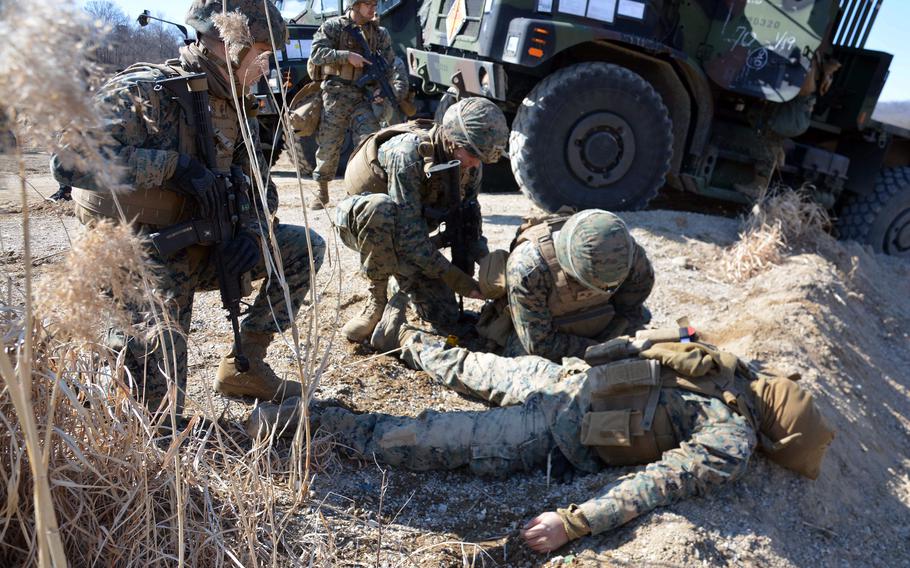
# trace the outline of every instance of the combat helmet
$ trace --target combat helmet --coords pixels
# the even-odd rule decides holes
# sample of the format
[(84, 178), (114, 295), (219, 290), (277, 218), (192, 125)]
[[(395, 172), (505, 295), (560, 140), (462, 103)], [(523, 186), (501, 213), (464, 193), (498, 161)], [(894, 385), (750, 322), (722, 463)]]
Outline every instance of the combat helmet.
[[(287, 41), (288, 33), (286, 24), (278, 9), (271, 1), (265, 2), (261, 0), (225, 0), (227, 5), (227, 12), (237, 11), (248, 17), (248, 24), (253, 43), (272, 43), (272, 36), (277, 46), (284, 45)], [(224, 10), (224, 0), (193, 0), (186, 17), (186, 23), (193, 28), (200, 34), (213, 34), (217, 37), (218, 33), (214, 25), (213, 17)]]
[(375, 3), (378, 1), (376, 0), (343, 0), (343, 10), (346, 11), (350, 10), (358, 3), (368, 2)]
[(625, 224), (618, 216), (604, 210), (590, 209), (572, 215), (563, 226), (556, 237), (554, 248), (559, 265), (568, 274), (590, 289), (603, 292), (615, 290), (627, 278), (634, 260), (634, 241)]
[(442, 132), (452, 142), (469, 150), (485, 163), (494, 163), (499, 160), (505, 149), (510, 134), (503, 112), (490, 100), (480, 97), (471, 97), (460, 100), (447, 109), (442, 120)]

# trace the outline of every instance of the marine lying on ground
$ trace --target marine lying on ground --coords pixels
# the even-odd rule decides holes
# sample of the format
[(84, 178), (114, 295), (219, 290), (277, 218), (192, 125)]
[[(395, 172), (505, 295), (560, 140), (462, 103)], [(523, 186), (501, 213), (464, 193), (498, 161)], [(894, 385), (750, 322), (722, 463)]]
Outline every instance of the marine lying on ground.
[[(555, 550), (570, 540), (616, 528), (645, 513), (688, 496), (699, 495), (742, 476), (754, 451), (758, 448), (774, 461), (814, 480), (834, 434), (809, 393), (789, 378), (757, 374), (735, 356), (697, 340), (693, 334), (642, 332), (635, 337), (623, 336), (591, 350), (590, 366), (578, 361), (566, 367), (533, 355), (511, 358), (448, 347), (443, 339), (402, 325), (403, 317), (389, 331), (403, 346), (402, 358), (457, 391), (505, 406), (483, 411), (425, 412), (414, 418), (375, 413), (358, 414), (339, 407), (318, 403), (310, 409), (311, 420), (352, 454), (372, 457), (395, 466), (418, 471), (466, 467), (479, 476), (501, 476), (548, 467), (557, 472), (566, 468), (589, 474), (610, 466), (649, 465), (617, 479), (588, 501), (540, 514), (527, 524), (522, 534), (529, 546), (540, 553)], [(292, 433), (300, 415), (300, 400), (289, 399), (280, 406), (271, 404), (257, 406), (247, 424), (251, 436)]]

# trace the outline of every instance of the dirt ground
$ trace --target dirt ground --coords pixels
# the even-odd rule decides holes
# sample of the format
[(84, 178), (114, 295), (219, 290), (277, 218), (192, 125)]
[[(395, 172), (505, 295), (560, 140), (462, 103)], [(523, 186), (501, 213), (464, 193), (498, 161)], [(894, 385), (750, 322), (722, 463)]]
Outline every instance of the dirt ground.
[[(910, 264), (873, 254), (858, 245), (823, 239), (747, 282), (732, 282), (716, 267), (724, 248), (737, 241), (738, 219), (672, 210), (656, 210), (622, 214), (654, 265), (658, 282), (647, 304), (653, 315), (652, 327), (670, 325), (684, 315), (716, 343), (760, 365), (802, 373), (802, 384), (813, 392), (838, 432), (818, 481), (807, 481), (756, 455), (748, 473), (740, 482), (646, 515), (615, 532), (580, 540), (549, 556), (537, 556), (521, 545), (516, 529), (537, 513), (588, 499), (629, 469), (612, 469), (548, 485), (544, 473), (518, 475), (503, 481), (478, 480), (461, 471), (416, 473), (383, 468), (368, 459), (357, 462), (322, 453), (309, 504), (298, 512), (292, 532), (285, 537), (288, 554), (344, 566), (565, 566), (910, 566)], [(335, 331), (361, 307), (366, 282), (357, 275), (358, 258), (333, 236), (329, 213), (305, 211), (311, 226), (328, 240), (330, 252), (317, 279), (320, 297), (316, 359), (326, 365), (316, 397), (335, 397), (360, 410), (416, 416), (423, 410), (480, 409), (483, 405), (454, 394), (390, 357), (375, 358), (367, 346), (351, 345)], [(68, 248), (68, 235), (79, 229), (69, 205), (45, 204), (39, 194), (50, 195), (57, 186), (47, 174), (47, 155), (27, 156), (34, 266), (38, 274)], [(190, 397), (199, 396), (208, 388), (221, 355), (229, 349), (230, 334), (216, 291), (198, 295), (190, 336)], [(21, 301), (22, 226), (17, 184), (9, 162), (0, 165), (0, 264), (6, 276), (1, 292)], [(534, 209), (521, 194), (483, 194), (484, 230), (492, 248), (506, 248), (521, 218)], [(298, 184), (285, 161), (273, 173), (281, 190), (281, 222), (304, 224)], [(281, 344), (270, 349), (269, 360), (281, 372), (291, 372), (291, 349)], [(253, 405), (216, 398), (229, 418), (243, 419)], [(305, 330), (315, 314), (311, 305), (302, 310), (297, 323)], [(340, 180), (330, 187), (334, 202), (344, 195)]]

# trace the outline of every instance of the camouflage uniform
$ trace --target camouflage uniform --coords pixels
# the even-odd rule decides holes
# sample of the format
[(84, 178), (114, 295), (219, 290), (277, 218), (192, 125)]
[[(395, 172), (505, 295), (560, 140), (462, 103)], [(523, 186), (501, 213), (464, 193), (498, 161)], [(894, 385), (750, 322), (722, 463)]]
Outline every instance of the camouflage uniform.
[[(180, 76), (178, 69), (191, 73), (207, 72), (217, 169), (225, 172), (236, 166), (249, 173), (251, 165), (240, 128), (240, 118), (230, 97), (230, 87), (220, 76), (202, 43), (181, 48), (181, 58), (163, 65), (137, 64), (110, 79), (96, 94), (96, 102), (107, 117), (107, 133), (115, 143), (110, 146), (111, 157), (124, 166), (122, 183), (130, 187), (135, 195), (147, 194), (173, 200), (175, 194), (171, 182), (183, 154), (204, 164), (190, 131), (183, 124), (183, 112), (179, 104), (157, 85), (157, 81)], [(183, 389), (187, 376), (187, 344), (195, 292), (219, 288), (211, 247), (195, 245), (164, 258), (151, 246), (148, 250), (161, 286), (155, 291), (164, 301), (167, 319), (177, 326), (173, 332), (164, 332), (156, 343), (149, 346), (114, 329), (108, 338), (113, 348), (127, 346), (126, 364), (154, 405), (163, 392), (168, 375)], [(241, 325), (243, 333), (269, 337), (275, 332), (287, 330), (309, 289), (311, 260), (317, 271), (324, 256), (325, 242), (316, 232), (298, 226), (275, 224), (275, 254), (283, 263), (291, 305), (287, 305), (284, 291), (272, 272), (270, 277), (262, 260), (249, 272), (253, 280), (266, 278)], [(96, 217), (113, 217), (92, 204), (110, 202), (109, 190), (96, 184), (90, 172), (70, 172), (55, 168), (58, 180), (73, 181), (77, 212), (83, 222), (89, 223)], [(274, 215), (279, 204), (276, 186), (269, 182), (265, 205), (255, 193), (254, 212), (246, 230), (262, 239), (266, 229), (265, 217)], [(139, 214), (138, 233), (147, 234), (193, 217), (195, 205), (189, 197), (180, 197), (175, 220), (161, 224), (144, 223)], [(204, 10), (221, 11), (219, 2), (196, 0), (187, 21), (199, 31), (211, 25)], [(261, 3), (248, 0), (230, 3), (228, 9), (239, 8), (247, 15), (262, 12)], [(268, 36), (264, 21), (251, 21), (255, 37)], [(255, 118), (250, 118), (250, 128), (258, 154), (258, 127)], [(268, 164), (259, 154), (258, 161), (265, 180)], [(275, 34), (279, 42), (286, 32), (282, 22)], [(145, 321), (148, 315), (134, 310), (137, 321)], [(129, 194), (120, 194), (123, 202), (129, 201)]]
[[(434, 245), (429, 236), (438, 226), (447, 212), (447, 181), (445, 175), (428, 178), (423, 170), (423, 156), (419, 153), (420, 138), (413, 134), (401, 134), (382, 144), (379, 150), (379, 163), (388, 176), (388, 194), (364, 194), (351, 196), (339, 203), (336, 212), (336, 221), (342, 240), (349, 248), (359, 251), (363, 271), (369, 280), (378, 281), (394, 276), (400, 288), (408, 293), (419, 315), (426, 321), (442, 325), (454, 324), (458, 316), (458, 307), (454, 291), (441, 280), (452, 264)], [(464, 201), (476, 201), (481, 183), (480, 168), (465, 171), (460, 191)], [(478, 258), (486, 250), (486, 240), (482, 237), (475, 245)], [(480, 216), (479, 206), (475, 213)]]
[[(558, 361), (563, 357), (582, 357), (587, 347), (623, 333), (629, 328), (643, 323), (643, 303), (650, 293), (654, 283), (654, 273), (645, 251), (631, 236), (622, 221), (612, 213), (598, 210), (587, 210), (568, 218), (561, 230), (553, 232), (560, 224), (559, 218), (535, 224), (519, 232), (518, 243), (509, 255), (506, 265), (505, 292), (514, 330), (505, 345), (504, 356), (535, 355)], [(584, 238), (572, 237), (570, 245), (568, 232), (585, 232)], [(581, 281), (589, 281), (593, 275), (598, 284), (583, 285)], [(606, 280), (617, 280), (619, 285), (606, 286)], [(610, 277), (605, 280), (596, 277), (598, 271)]]
[[(329, 70), (322, 84), (323, 109), (316, 139), (318, 145), (313, 180), (326, 182), (334, 179), (346, 131), (351, 128), (355, 146), (360, 138), (377, 131), (380, 127), (368, 94), (362, 89), (353, 85), (351, 79), (342, 78), (339, 73), (343, 65), (352, 68), (347, 60), (349, 53), (354, 52), (370, 57), (343, 28), (355, 25), (350, 13), (326, 20), (314, 35), (310, 58), (313, 64)], [(393, 69), (394, 57), (389, 32), (374, 22), (369, 22), (360, 27), (367, 42), (374, 51), (379, 51), (389, 64), (389, 70)]]
[[(317, 416), (322, 429), (333, 434), (340, 445), (390, 464), (415, 470), (451, 469), (465, 466), (478, 475), (502, 476), (543, 467), (555, 453), (564, 456), (575, 468), (593, 473), (605, 467), (595, 451), (579, 441), (583, 419), (588, 409), (587, 373), (567, 374), (566, 368), (539, 357), (528, 356), (511, 359), (457, 348), (446, 349), (444, 343), (427, 334), (416, 333), (406, 341), (403, 357), (459, 391), (512, 406), (472, 412), (424, 412), (416, 418), (371, 413), (358, 415), (339, 408), (327, 408)], [(619, 478), (579, 506), (559, 511), (563, 515), (582, 515), (590, 531), (595, 534), (615, 528), (651, 510), (689, 496), (703, 494), (712, 487), (740, 478), (756, 445), (756, 435), (746, 418), (731, 411), (721, 400), (679, 389), (663, 388), (658, 404), (666, 409), (678, 446), (664, 453), (661, 459), (634, 473)]]

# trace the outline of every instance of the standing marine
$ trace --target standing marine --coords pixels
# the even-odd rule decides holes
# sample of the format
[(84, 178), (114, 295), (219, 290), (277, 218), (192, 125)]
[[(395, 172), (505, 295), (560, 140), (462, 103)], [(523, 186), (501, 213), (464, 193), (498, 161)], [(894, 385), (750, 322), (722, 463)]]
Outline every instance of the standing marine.
[[(376, 22), (377, 0), (344, 0), (345, 14), (326, 20), (314, 35), (310, 57), (310, 67), (316, 71), (313, 80), (321, 80), (323, 107), (316, 138), (318, 145), (313, 179), (318, 183), (318, 194), (312, 205), (312, 209), (321, 209), (329, 204), (328, 184), (335, 177), (346, 132), (350, 128), (356, 145), (359, 139), (380, 129), (379, 119), (374, 112), (377, 85), (369, 83), (363, 88), (354, 85), (369, 64), (369, 55), (355, 37), (356, 29), (362, 34), (372, 53), (378, 53), (387, 61), (389, 73), (385, 80), (391, 83), (394, 79), (394, 53), (391, 47), (391, 38), (387, 30)], [(397, 105), (397, 101), (386, 101), (391, 105)]]
[[(477, 97), (462, 100), (448, 108), (440, 125), (418, 121), (387, 128), (363, 141), (349, 162), (345, 177), (349, 197), (336, 208), (336, 224), (344, 245), (360, 253), (362, 270), (369, 282), (369, 297), (363, 311), (344, 325), (343, 334), (352, 342), (367, 340), (381, 317), (386, 304), (389, 279), (394, 277), (399, 289), (408, 294), (419, 316), (431, 324), (445, 326), (455, 323), (460, 313), (455, 294), (475, 298), (483, 298), (473, 277), (474, 263), (462, 270), (443, 255), (431, 235), (457, 206), (463, 211), (462, 224), (467, 236), (463, 245), (471, 260), (487, 255), (486, 239), (482, 236), (480, 207), (477, 199), (481, 181), (481, 165), (498, 162), (506, 145), (509, 132), (503, 112), (489, 100)], [(440, 169), (456, 162), (461, 162), (457, 168)]]
[[(389, 330), (403, 346), (403, 357), (438, 380), (465, 393), (507, 406), (480, 411), (424, 412), (415, 418), (376, 413), (358, 414), (340, 407), (316, 405), (309, 417), (342, 447), (391, 465), (417, 471), (468, 468), (473, 474), (496, 477), (550, 467), (555, 472), (569, 466), (585, 474), (613, 466), (645, 466), (593, 491), (588, 500), (537, 515), (525, 525), (522, 535), (529, 548), (544, 554), (575, 539), (612, 530), (652, 510), (741, 478), (756, 448), (781, 465), (815, 480), (820, 473), (821, 463), (834, 434), (810, 394), (789, 378), (758, 375), (733, 355), (692, 339), (618, 337), (597, 350), (598, 360), (565, 367), (534, 355), (511, 358), (447, 347), (443, 339), (403, 326)], [(263, 405), (253, 411), (247, 431), (255, 437), (276, 428), (291, 433), (299, 416), (299, 401), (289, 400), (281, 405)]]
[(501, 297), (499, 306), (490, 306), (511, 322), (511, 326), (492, 326), (496, 336), (487, 336), (504, 344), (504, 356), (536, 355), (558, 362), (564, 357), (581, 357), (589, 346), (622, 334), (647, 322), (648, 314), (642, 305), (654, 286), (654, 272), (645, 251), (635, 240), (620, 217), (606, 211), (592, 209), (573, 214), (530, 221), (521, 226), (505, 261), (505, 251), (496, 251), (481, 263), (480, 282), (486, 297)]
[[(235, 107), (228, 68), (232, 68), (241, 105), (248, 88), (261, 77), (273, 41), (286, 42), (287, 28), (275, 5), (259, 0), (226, 0), (227, 11), (242, 13), (248, 25), (250, 41), (237, 45), (239, 53), (230, 57), (215, 20), (224, 8), (222, 0), (194, 0), (187, 14), (187, 23), (197, 31), (197, 41), (181, 49), (179, 58), (161, 64), (137, 63), (108, 80), (96, 94), (96, 103), (108, 117), (105, 135), (111, 139), (110, 155), (124, 170), (122, 182), (130, 190), (115, 194), (94, 180), (91, 172), (67, 171), (55, 166), (58, 182), (71, 184), (78, 217), (89, 226), (97, 219), (121, 220), (120, 210), (141, 235), (148, 236), (187, 221), (208, 218), (224, 197), (215, 177), (229, 177), (231, 183), (244, 185), (254, 168), (268, 168), (259, 151), (255, 118), (248, 119), (253, 137), (252, 152), (245, 144), (241, 129), (247, 113)], [(275, 334), (288, 329), (310, 287), (311, 265), (318, 270), (324, 256), (324, 240), (314, 231), (277, 222), (278, 195), (274, 184), (268, 184), (265, 204), (255, 195), (240, 196), (252, 201), (252, 211), (223, 249), (224, 269), (233, 274), (249, 273), (252, 280), (265, 279), (241, 324), (241, 343), (250, 366), (239, 365), (233, 349), (221, 359), (214, 383), (215, 390), (227, 395), (277, 400), (301, 393), (300, 383), (279, 378), (263, 359)], [(214, 247), (194, 244), (167, 256), (148, 246), (160, 287), (154, 291), (163, 299), (167, 318), (177, 329), (159, 334), (157, 340), (147, 343), (116, 329), (109, 334), (110, 347), (125, 350), (126, 366), (153, 408), (163, 396), (170, 377), (183, 392), (187, 377), (187, 346), (195, 292), (218, 289)], [(196, 89), (200, 82), (187, 76), (204, 73), (208, 91), (215, 167), (208, 167), (197, 129), (189, 127), (194, 116), (170, 92), (163, 82), (185, 80)], [(287, 296), (275, 274), (265, 264), (282, 261), (288, 289)], [(275, 235), (274, 250), (266, 237), (270, 224)], [(143, 314), (133, 311), (137, 321), (143, 321)]]

